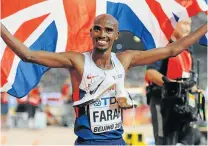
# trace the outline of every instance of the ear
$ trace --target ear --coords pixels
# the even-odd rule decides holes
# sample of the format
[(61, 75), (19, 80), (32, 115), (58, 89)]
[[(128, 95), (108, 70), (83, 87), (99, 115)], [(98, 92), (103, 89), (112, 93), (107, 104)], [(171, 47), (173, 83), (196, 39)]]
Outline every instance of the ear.
[(117, 40), (119, 36), (119, 32), (117, 32), (115, 39), (116, 40)]
[(90, 30), (90, 35), (92, 38), (92, 27)]

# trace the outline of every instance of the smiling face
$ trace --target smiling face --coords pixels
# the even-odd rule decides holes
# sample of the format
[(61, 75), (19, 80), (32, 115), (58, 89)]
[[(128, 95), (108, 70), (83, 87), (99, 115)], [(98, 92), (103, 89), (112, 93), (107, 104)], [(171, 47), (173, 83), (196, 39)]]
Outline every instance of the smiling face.
[(118, 39), (118, 23), (116, 19), (112, 16), (107, 14), (103, 14), (98, 16), (97, 16), (94, 22), (93, 28), (90, 30), (90, 34), (92, 38), (93, 42), (94, 49), (98, 50), (96, 51), (104, 52), (112, 48), (114, 41)]

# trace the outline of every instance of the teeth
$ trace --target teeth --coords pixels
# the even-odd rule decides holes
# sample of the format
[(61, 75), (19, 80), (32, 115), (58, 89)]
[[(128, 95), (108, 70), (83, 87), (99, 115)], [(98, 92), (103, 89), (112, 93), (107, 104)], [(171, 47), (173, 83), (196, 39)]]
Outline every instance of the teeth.
[(98, 43), (101, 44), (106, 44), (107, 42), (102, 40), (98, 40)]
[(106, 41), (99, 40), (98, 42), (101, 43), (105, 43)]

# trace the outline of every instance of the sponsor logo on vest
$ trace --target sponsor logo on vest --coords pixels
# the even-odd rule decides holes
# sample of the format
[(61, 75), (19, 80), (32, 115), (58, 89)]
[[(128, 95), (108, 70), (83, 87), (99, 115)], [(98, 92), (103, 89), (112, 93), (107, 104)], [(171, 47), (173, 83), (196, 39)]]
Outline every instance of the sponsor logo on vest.
[(100, 98), (102, 99), (98, 100), (93, 103), (95, 107), (96, 106), (105, 106), (115, 104), (117, 102), (115, 97), (106, 97), (104, 98)]
[(90, 90), (90, 93), (91, 95), (94, 94), (103, 82), (105, 80), (103, 80), (99, 83), (101, 84), (98, 84), (96, 88), (94, 90)]

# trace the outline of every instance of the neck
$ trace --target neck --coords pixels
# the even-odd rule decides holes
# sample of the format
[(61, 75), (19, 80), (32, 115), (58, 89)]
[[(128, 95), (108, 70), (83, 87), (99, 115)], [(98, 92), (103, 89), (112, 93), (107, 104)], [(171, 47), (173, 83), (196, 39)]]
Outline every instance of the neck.
[(92, 54), (92, 58), (94, 62), (99, 68), (106, 69), (110, 69), (112, 68), (111, 57), (111, 52), (108, 51), (104, 52), (99, 52), (95, 50), (93, 50)]

